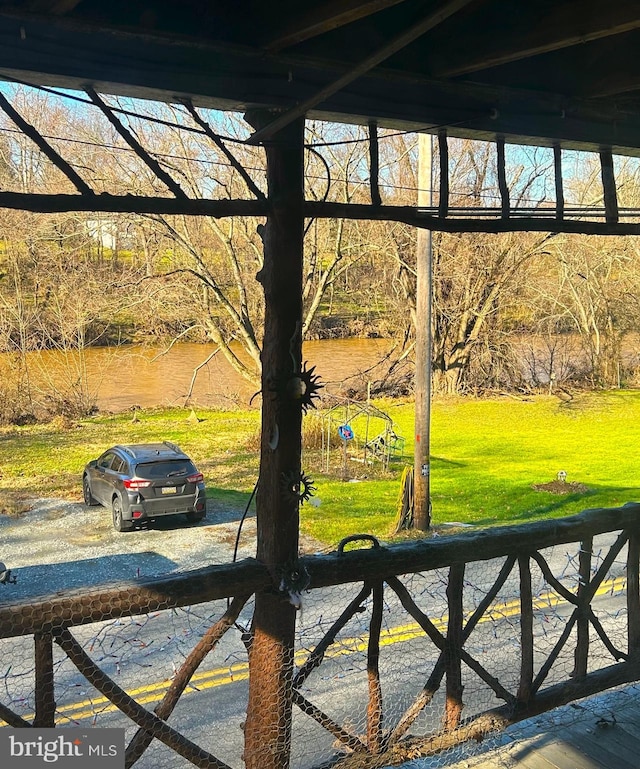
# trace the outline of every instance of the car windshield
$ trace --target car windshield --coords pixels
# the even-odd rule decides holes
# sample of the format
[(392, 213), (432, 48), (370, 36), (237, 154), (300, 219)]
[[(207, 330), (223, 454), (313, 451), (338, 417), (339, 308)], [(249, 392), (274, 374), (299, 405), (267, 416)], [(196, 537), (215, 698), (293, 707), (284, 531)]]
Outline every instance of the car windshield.
[(189, 460), (168, 460), (164, 461), (156, 461), (138, 464), (136, 468), (136, 476), (149, 480), (155, 480), (170, 477), (177, 477), (189, 475), (196, 472), (195, 466)]

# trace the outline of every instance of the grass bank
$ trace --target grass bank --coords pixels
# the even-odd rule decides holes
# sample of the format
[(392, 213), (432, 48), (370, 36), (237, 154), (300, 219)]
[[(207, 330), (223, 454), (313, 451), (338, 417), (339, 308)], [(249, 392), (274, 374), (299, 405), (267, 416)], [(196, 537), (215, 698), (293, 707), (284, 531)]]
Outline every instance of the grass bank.
[[(613, 506), (640, 499), (640, 475), (636, 456), (640, 438), (640, 391), (619, 391), (607, 393), (585, 393), (565, 402), (549, 396), (522, 400), (504, 398), (489, 400), (454, 399), (435, 402), (432, 415), (432, 498), (434, 523), (459, 522), (483, 526), (570, 515), (588, 507)], [(113, 443), (173, 440), (190, 453), (204, 472), (214, 508), (243, 508), (256, 480), (258, 467), (257, 433), (259, 416), (256, 411), (198, 411), (199, 421), (190, 420), (188, 410), (172, 409), (144, 411), (133, 421), (130, 413), (97, 417), (74, 423), (57, 422), (0, 431), (0, 510), (24, 496), (55, 496), (80, 499), (80, 474), (85, 463)], [(386, 539), (393, 524), (403, 462), (392, 463), (389, 472), (348, 459), (348, 482), (343, 481), (341, 459), (337, 451), (331, 463), (340, 471), (325, 474), (320, 449), (306, 448), (303, 467), (318, 487), (314, 499), (302, 507), (302, 530), (329, 545), (352, 533), (372, 533)], [(412, 462), (413, 404), (404, 402), (378, 403), (393, 418), (396, 431), (407, 438), (406, 462)], [(552, 481), (560, 470), (566, 472), (569, 494), (533, 489)], [(358, 459), (355, 441), (351, 448)]]

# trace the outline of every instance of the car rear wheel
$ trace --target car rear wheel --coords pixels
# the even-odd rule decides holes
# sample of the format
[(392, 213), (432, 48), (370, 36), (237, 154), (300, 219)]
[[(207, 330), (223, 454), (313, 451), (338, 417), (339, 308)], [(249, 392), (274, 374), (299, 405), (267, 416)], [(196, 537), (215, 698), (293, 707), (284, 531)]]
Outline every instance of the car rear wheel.
[(202, 511), (190, 511), (186, 513), (186, 517), (188, 522), (193, 523), (199, 522), (203, 520), (206, 514)]
[(91, 490), (89, 478), (85, 475), (83, 479), (83, 496), (85, 505), (90, 506), (94, 506), (100, 504), (93, 496)]
[(133, 528), (133, 524), (129, 521), (123, 520), (122, 504), (119, 497), (114, 497), (112, 504), (112, 510), (113, 526), (116, 531), (121, 532), (128, 531)]

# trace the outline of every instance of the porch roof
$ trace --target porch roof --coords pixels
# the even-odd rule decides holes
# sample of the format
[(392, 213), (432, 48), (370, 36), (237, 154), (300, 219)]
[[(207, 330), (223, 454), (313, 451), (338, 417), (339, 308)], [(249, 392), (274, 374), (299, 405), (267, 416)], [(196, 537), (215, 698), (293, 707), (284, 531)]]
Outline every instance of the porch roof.
[[(631, 0), (531, 0), (525, 3), (508, 0), (304, 0), (215, 0), (11, 0), (0, 0), (0, 78), (17, 78), (31, 83), (83, 88), (89, 85), (99, 91), (172, 101), (190, 96), (197, 105), (227, 109), (272, 108), (284, 111), (283, 122), (300, 114), (351, 122), (378, 121), (382, 126), (431, 130), (446, 126), (450, 135), (456, 135), (595, 150), (605, 146), (615, 153), (640, 155), (640, 61), (636, 54), (640, 41), (640, 4)], [(269, 139), (269, 127), (257, 138)]]

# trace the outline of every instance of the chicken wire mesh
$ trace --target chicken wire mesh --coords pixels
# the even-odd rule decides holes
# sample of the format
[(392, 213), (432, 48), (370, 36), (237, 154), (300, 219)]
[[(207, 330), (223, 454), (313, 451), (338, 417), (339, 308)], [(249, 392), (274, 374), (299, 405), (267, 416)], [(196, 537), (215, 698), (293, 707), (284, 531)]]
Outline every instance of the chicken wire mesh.
[[(125, 727), (129, 766), (137, 752), (137, 767), (159, 769), (189, 766), (242, 767), (249, 686), (249, 656), (254, 600), (235, 599), (231, 604), (222, 600), (109, 620), (109, 606), (104, 606), (104, 620), (52, 633), (54, 643), (48, 644), (47, 627), (34, 644), (34, 635), (20, 635), (20, 624), (29, 625), (29, 603), (14, 613), (14, 636), (0, 639), (0, 715), (3, 725), (31, 725), (37, 712), (46, 711), (46, 665), (36, 663), (49, 653), (53, 679), (51, 714), (56, 726)], [(294, 649), (282, 665), (291, 670), (294, 703), (291, 720), (280, 725), (280, 737), (293, 768), (382, 766), (410, 759), (425, 767), (445, 766), (492, 744), (491, 732), (449, 746), (433, 737), (441, 733), (447, 716), (446, 677), (437, 666), (451, 664), (415, 618), (427, 616), (433, 630), (445, 637), (450, 629), (452, 600), (446, 595), (453, 569), (445, 568), (403, 576), (397, 583), (390, 578), (385, 585), (352, 583), (308, 590), (297, 615)], [(530, 561), (533, 677), (554, 657), (540, 688), (569, 681), (575, 675), (577, 627), (573, 607), (561, 589), (574, 593), (594, 578), (600, 582), (591, 603), (597, 623), (589, 622), (589, 672), (608, 666), (627, 651), (627, 545), (606, 560), (617, 534), (597, 535), (586, 554), (578, 543), (547, 548)], [(521, 678), (521, 576), (516, 559), (503, 558), (467, 563), (462, 578), (462, 647), (477, 666), (473, 671), (463, 658), (459, 680), (464, 721), (506, 704), (489, 682), (494, 681), (514, 698)], [(492, 592), (492, 599), (469, 625), (469, 620)], [(149, 740), (140, 724), (158, 737)], [(273, 706), (265, 690), (265, 709)], [(502, 584), (495, 579), (509, 571)], [(416, 611), (407, 612), (408, 600)]]

